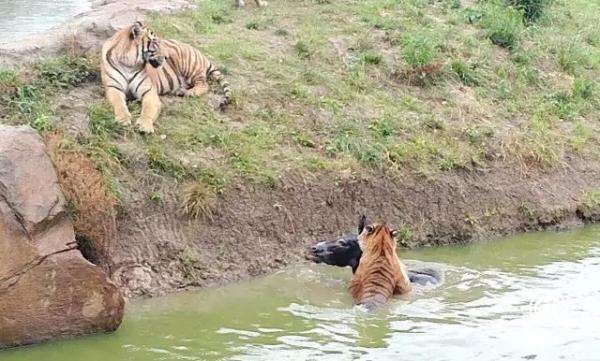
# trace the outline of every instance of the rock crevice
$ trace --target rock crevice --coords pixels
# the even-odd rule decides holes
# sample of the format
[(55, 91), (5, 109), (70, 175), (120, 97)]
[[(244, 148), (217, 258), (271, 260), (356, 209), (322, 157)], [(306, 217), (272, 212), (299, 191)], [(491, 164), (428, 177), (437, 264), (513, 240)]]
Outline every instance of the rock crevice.
[(100, 268), (87, 261), (75, 247), (75, 234), (67, 211), (65, 199), (60, 189), (53, 165), (37, 132), (29, 127), (0, 126), (0, 348), (10, 347), (40, 342), (52, 339), (70, 337), (98, 332), (115, 331), (120, 324), (123, 316), (124, 301), (119, 291)]

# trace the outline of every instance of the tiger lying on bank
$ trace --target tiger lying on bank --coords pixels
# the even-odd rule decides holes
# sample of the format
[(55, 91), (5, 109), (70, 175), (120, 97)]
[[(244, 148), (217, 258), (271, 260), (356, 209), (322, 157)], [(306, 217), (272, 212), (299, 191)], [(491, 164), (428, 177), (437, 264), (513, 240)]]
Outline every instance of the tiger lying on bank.
[(141, 133), (154, 133), (154, 123), (160, 113), (161, 103), (158, 95), (199, 96), (208, 91), (208, 79), (216, 80), (223, 89), (224, 99), (219, 106), (222, 110), (230, 103), (231, 97), (229, 86), (221, 72), (203, 55), (196, 49), (189, 45), (173, 40), (159, 39), (149, 27), (139, 21), (118, 32), (103, 44), (101, 62), (101, 76), (107, 99), (113, 105), (116, 120), (123, 124), (131, 124), (131, 117), (126, 101), (132, 99), (141, 100), (142, 106), (141, 114), (135, 125)]

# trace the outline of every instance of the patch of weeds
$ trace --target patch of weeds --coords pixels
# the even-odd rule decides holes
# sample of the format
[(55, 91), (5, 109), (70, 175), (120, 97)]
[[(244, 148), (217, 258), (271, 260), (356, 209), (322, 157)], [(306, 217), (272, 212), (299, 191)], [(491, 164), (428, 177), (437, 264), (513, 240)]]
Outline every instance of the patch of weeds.
[(159, 205), (157, 204), (161, 204), (163, 200), (163, 196), (162, 193), (154, 191), (148, 194), (148, 200), (153, 203)]
[(40, 84), (45, 87), (52, 87), (65, 88), (73, 86), (77, 86), (83, 83), (98, 79), (98, 72), (91, 60), (85, 57), (69, 57), (65, 56), (37, 64), (35, 68), (38, 73), (40, 80)]
[(336, 115), (340, 114), (343, 108), (339, 101), (333, 98), (327, 97), (323, 97), (320, 102), (322, 107)]
[(573, 83), (572, 88), (573, 97), (579, 98), (584, 100), (588, 100), (593, 98), (596, 83), (590, 80), (583, 78), (576, 78)]
[(422, 85), (433, 79), (441, 69), (441, 64), (434, 61), (437, 56), (437, 52), (434, 40), (428, 36), (420, 35), (414, 36), (405, 36), (403, 39), (402, 58), (408, 63), (409, 67), (407, 74), (409, 81)]
[(527, 23), (531, 23), (541, 17), (543, 11), (546, 6), (551, 0), (509, 0), (508, 2), (516, 8), (522, 11), (525, 19)]
[(469, 224), (467, 225), (473, 226), (477, 224), (477, 219), (473, 214), (467, 213), (464, 218), (465, 223)]
[(286, 29), (282, 28), (278, 28), (280, 29), (275, 30), (274, 34), (278, 36), (285, 37), (289, 36), (290, 34), (290, 32)]
[(580, 201), (580, 205), (578, 207), (578, 212), (582, 218), (587, 220), (594, 221), (600, 221), (600, 189), (593, 189), (585, 192), (583, 194)]
[(474, 66), (469, 65), (461, 60), (456, 59), (452, 61), (451, 66), (452, 70), (458, 77), (461, 82), (465, 85), (469, 86), (474, 85), (478, 85), (478, 81)]
[(115, 134), (122, 134), (126, 128), (114, 118), (114, 114), (111, 108), (105, 103), (91, 105), (88, 109), (89, 124), (91, 132), (96, 135), (107, 136)]
[(404, 36), (402, 53), (403, 59), (414, 69), (420, 69), (432, 63), (436, 56), (435, 44), (432, 38), (422, 35), (418, 35), (414, 36)]
[(396, 233), (395, 237), (398, 242), (402, 245), (406, 246), (407, 245), (412, 241), (414, 237), (414, 233), (412, 229), (410, 227), (406, 226), (402, 226), (397, 229), (396, 228)]
[(592, 135), (592, 131), (589, 125), (582, 121), (580, 121), (575, 124), (574, 135), (569, 138), (569, 144), (574, 152), (578, 153), (582, 153), (586, 148), (588, 141)]
[(45, 95), (39, 87), (32, 85), (24, 85), (17, 88), (13, 96), (7, 98), (7, 104), (13, 111), (13, 115), (19, 118), (23, 118), (28, 124), (39, 131), (47, 131), (53, 129), (54, 126), (49, 116), (50, 110)]
[(561, 119), (571, 119), (578, 115), (579, 111), (579, 105), (574, 100), (569, 93), (564, 91), (560, 91), (552, 95), (549, 99), (549, 101), (553, 109), (553, 113)]
[(183, 191), (183, 209), (191, 218), (199, 218), (204, 217), (208, 219), (212, 219), (216, 202), (216, 191), (213, 187), (201, 181), (199, 181), (187, 186)]
[(312, 56), (313, 52), (313, 51), (308, 44), (302, 41), (298, 41), (294, 46), (297, 54), (301, 59), (308, 59)]
[(310, 171), (315, 172), (321, 170), (327, 169), (331, 163), (319, 156), (310, 156), (308, 157), (303, 159), (303, 165)]
[(261, 27), (259, 22), (255, 20), (251, 20), (245, 24), (246, 29), (251, 30), (259, 30)]
[(193, 282), (197, 280), (198, 276), (198, 270), (200, 259), (198, 254), (195, 250), (187, 246), (180, 252), (179, 259), (182, 269), (184, 278), (189, 282)]
[(374, 120), (369, 127), (372, 132), (378, 136), (383, 138), (388, 137), (394, 134), (396, 130), (390, 119), (388, 117), (384, 117), (379, 119)]
[(215, 8), (217, 9), (213, 9), (210, 13), (210, 17), (211, 21), (215, 24), (226, 24), (233, 23), (233, 19), (230, 13), (224, 8)]
[(360, 58), (361, 60), (364, 64), (368, 64), (377, 65), (381, 63), (384, 57), (380, 54), (372, 51), (368, 51), (360, 54)]
[(172, 159), (168, 156), (162, 146), (156, 144), (152, 144), (147, 147), (148, 166), (153, 170), (176, 179), (181, 179), (193, 176), (193, 175), (180, 161)]
[(464, 168), (464, 165), (459, 156), (459, 155), (454, 152), (445, 152), (440, 155), (441, 157), (438, 163), (439, 165), (439, 169), (443, 171), (449, 171)]
[(317, 145), (316, 144), (314, 140), (307, 134), (303, 132), (299, 131), (295, 132), (292, 135), (295, 142), (304, 147), (313, 148)]
[(523, 16), (521, 11), (512, 6), (506, 6), (501, 0), (494, 0), (485, 3), (483, 16), (481, 20), (481, 24), (486, 30), (486, 35), (493, 44), (510, 49), (514, 49), (518, 44), (524, 30)]
[(427, 117), (423, 120), (422, 125), (426, 128), (433, 130), (442, 130), (446, 129), (446, 123), (441, 119), (435, 116), (432, 115)]
[(469, 143), (473, 145), (480, 144), (486, 139), (492, 138), (494, 135), (494, 129), (490, 127), (478, 126), (472, 126), (467, 128), (464, 132), (465, 136)]
[(570, 39), (564, 40), (562, 44), (561, 43), (556, 51), (556, 61), (560, 69), (565, 72), (571, 74), (575, 74), (578, 68), (587, 64), (588, 60), (587, 54), (585, 52), (578, 44)]
[(536, 212), (533, 207), (530, 203), (526, 201), (522, 201), (518, 208), (519, 213), (524, 216), (531, 221), (532, 220), (533, 220), (537, 217)]
[(0, 69), (0, 97), (7, 94), (14, 92), (16, 88), (20, 86), (21, 84), (18, 73), (16, 71), (8, 69)]
[(400, 28), (402, 26), (400, 21), (397, 17), (391, 16), (382, 16), (379, 14), (368, 14), (363, 16), (361, 20), (366, 23), (370, 26), (376, 29), (383, 30), (392, 30)]

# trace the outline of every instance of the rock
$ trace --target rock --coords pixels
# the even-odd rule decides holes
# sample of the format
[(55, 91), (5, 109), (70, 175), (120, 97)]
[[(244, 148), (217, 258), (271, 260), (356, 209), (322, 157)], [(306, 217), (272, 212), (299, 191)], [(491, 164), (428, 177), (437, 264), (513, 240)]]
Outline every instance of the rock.
[(0, 348), (10, 347), (99, 332), (108, 332), (116, 330), (122, 321), (124, 301), (119, 291), (100, 268), (88, 262), (75, 247), (75, 237), (73, 227), (66, 209), (66, 202), (59, 186), (54, 168), (36, 131), (28, 127), (13, 127), (0, 125)]

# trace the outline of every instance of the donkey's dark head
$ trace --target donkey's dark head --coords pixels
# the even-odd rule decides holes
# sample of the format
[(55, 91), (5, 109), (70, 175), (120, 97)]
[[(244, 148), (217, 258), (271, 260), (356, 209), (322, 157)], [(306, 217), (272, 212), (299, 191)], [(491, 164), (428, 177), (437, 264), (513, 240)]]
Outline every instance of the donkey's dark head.
[(347, 235), (335, 240), (320, 242), (310, 248), (307, 258), (316, 263), (324, 263), (330, 265), (342, 267), (350, 266), (354, 272), (358, 266), (362, 253), (358, 241), (357, 236), (353, 235)]

